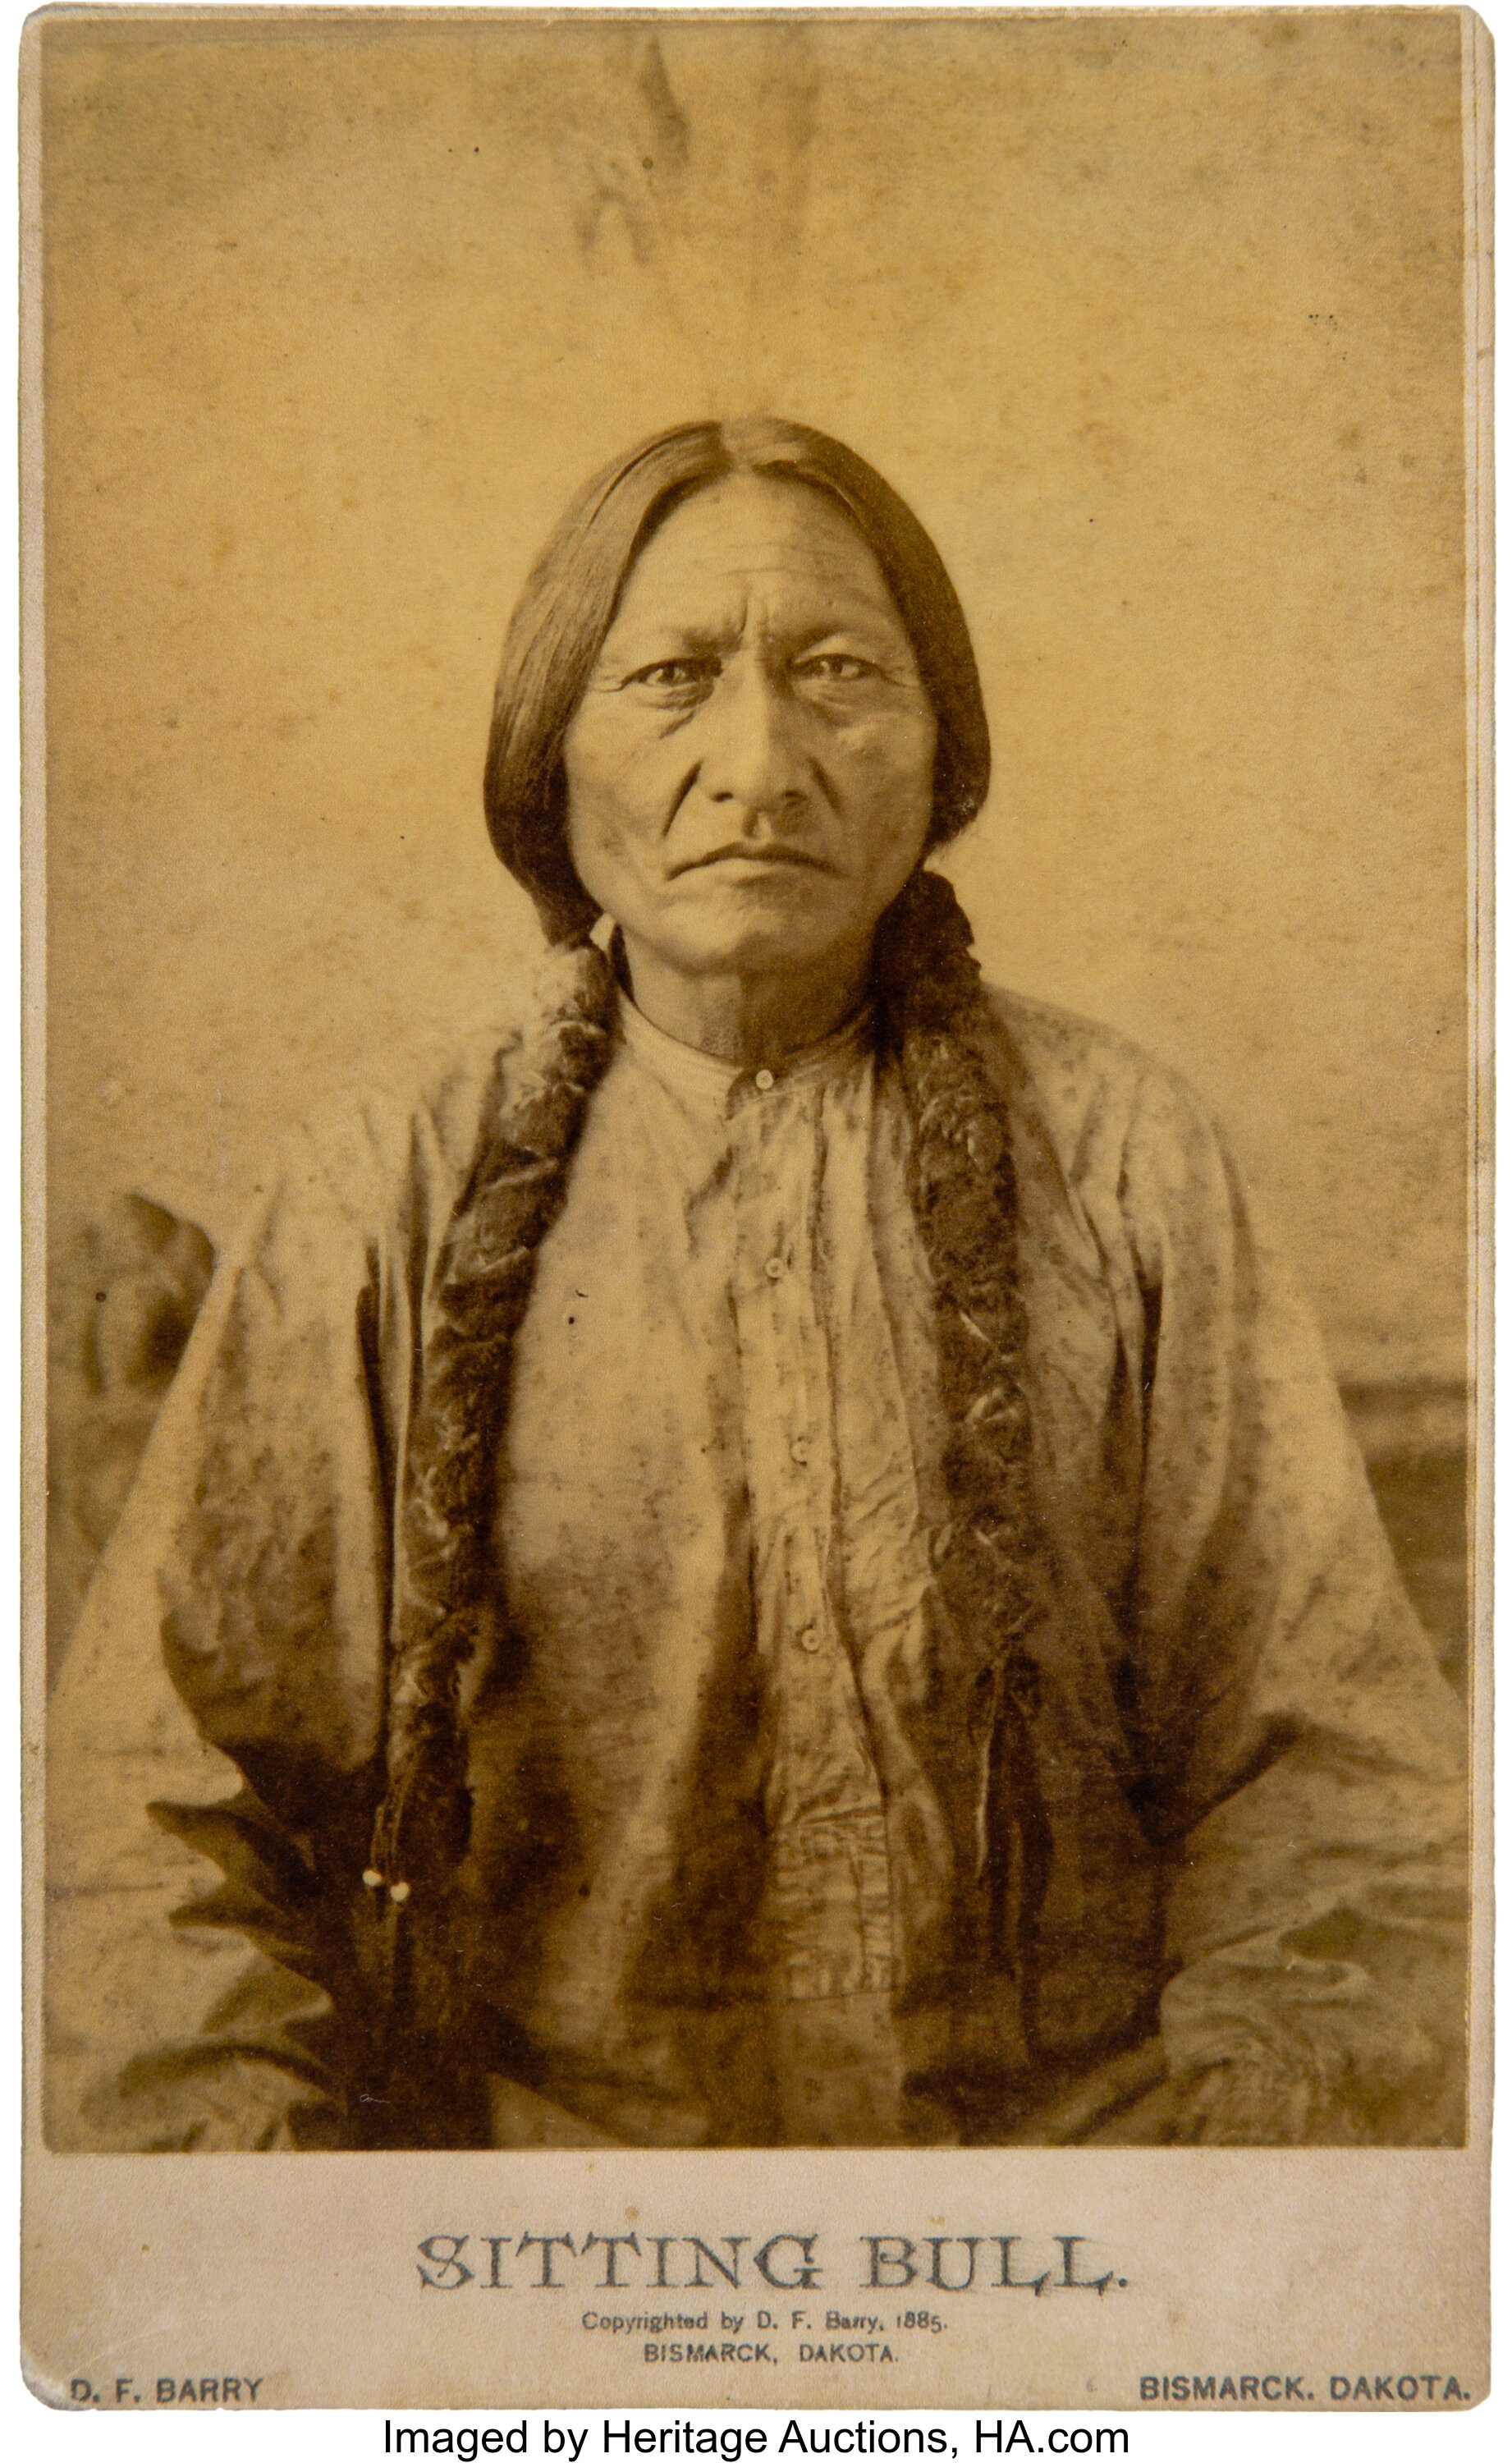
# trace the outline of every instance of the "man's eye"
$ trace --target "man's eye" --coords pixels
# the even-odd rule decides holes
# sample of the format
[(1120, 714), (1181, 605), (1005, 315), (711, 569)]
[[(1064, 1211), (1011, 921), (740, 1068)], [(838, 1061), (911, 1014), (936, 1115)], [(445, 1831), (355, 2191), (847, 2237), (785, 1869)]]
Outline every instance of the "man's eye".
[(712, 662), (696, 659), (677, 659), (653, 663), (631, 674), (626, 680), (629, 684), (646, 687), (654, 690), (677, 690), (700, 686), (709, 681), (713, 671)]
[(825, 653), (811, 656), (799, 663), (794, 671), (798, 678), (825, 683), (859, 681), (875, 672), (870, 663), (850, 654)]

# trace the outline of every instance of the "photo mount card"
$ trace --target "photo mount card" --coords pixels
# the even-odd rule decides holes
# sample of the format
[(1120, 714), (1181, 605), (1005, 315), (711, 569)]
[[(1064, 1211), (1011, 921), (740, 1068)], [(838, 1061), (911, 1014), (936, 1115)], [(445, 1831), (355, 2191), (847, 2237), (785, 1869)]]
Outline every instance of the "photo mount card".
[(1490, 36), (1470, 11), (587, 12), (43, 9), (23, 37), (26, 893), (30, 950), (24, 2363), (32, 2392), (59, 2409), (940, 2407), (1452, 2416), (1486, 2396), (1489, 2137)]

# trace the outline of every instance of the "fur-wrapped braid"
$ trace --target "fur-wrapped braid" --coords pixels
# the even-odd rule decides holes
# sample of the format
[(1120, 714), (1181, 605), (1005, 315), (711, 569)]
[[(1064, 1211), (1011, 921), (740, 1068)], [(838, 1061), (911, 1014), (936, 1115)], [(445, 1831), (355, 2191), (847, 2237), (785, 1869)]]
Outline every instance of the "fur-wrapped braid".
[(1034, 1573), (1039, 1555), (1030, 1521), (1028, 1413), (1024, 1383), (1025, 1312), (1018, 1289), (1016, 1213), (1008, 1124), (1001, 1100), (972, 1046), (973, 1013), (983, 1004), (969, 925), (945, 880), (918, 872), (887, 915), (877, 940), (876, 977), (887, 1035), (897, 1058), (914, 1131), (910, 1194), (938, 1296), (941, 1390), (953, 1435), (945, 1473), (958, 1515), (953, 1537), (973, 1538), (993, 1568), (979, 1603), (1004, 1645), (1024, 1631), (1039, 1606)]
[(1033, 2044), (1036, 2021), (1036, 1929), (1049, 1864), (1050, 1842), (1028, 1726), (1038, 1696), (1038, 1670), (1023, 1645), (1046, 1612), (1043, 1548), (1032, 1501), (1030, 1422), (1025, 1366), (1026, 1318), (1018, 1283), (1018, 1232), (1009, 1124), (1003, 1102), (976, 1050), (976, 1035), (989, 1024), (968, 921), (943, 877), (918, 871), (881, 922), (874, 965), (884, 1030), (899, 1068), (913, 1129), (910, 1196), (936, 1290), (940, 1394), (951, 1432), (943, 1467), (953, 1519), (934, 1547), (941, 1585), (959, 1629), (974, 1636), (990, 1668), (993, 1761), (979, 1842), (985, 1958), (1015, 1970), (1025, 2038)]
[(447, 1883), (466, 1849), (470, 1813), (460, 1715), (461, 1678), (491, 1616), (497, 1579), (489, 1549), (494, 1486), (508, 1406), (510, 1346), (530, 1295), (536, 1251), (563, 1204), (570, 1162), (591, 1094), (608, 1061), (616, 988), (608, 962), (592, 944), (552, 951), (540, 965), (531, 1039), (506, 1054), (514, 1099), (503, 1101), (503, 1077), (469, 1176), (447, 1230), (424, 1327), (423, 1367), (400, 1521), (408, 1578), (393, 1607), (384, 1793), (375, 1823), (367, 1873), (378, 1929), (369, 1960), (386, 2010), (376, 2053), (386, 2084), (398, 2060), (414, 2078), (419, 2022), (441, 2059), (463, 2013), (445, 1934)]
[[(471, 1174), (448, 1228), (429, 1316), (400, 1534), (410, 1570), (393, 1619), (385, 1790), (372, 1837), (373, 1981), (387, 2008), (385, 2070), (414, 2077), (419, 2025), (443, 2064), (446, 2036), (466, 2020), (457, 2002), (461, 1963), (447, 1943), (449, 1879), (466, 1849), (469, 1812), (460, 1715), (460, 1676), (496, 1610), (500, 1577), (490, 1539), (508, 1403), (510, 1346), (529, 1297), (536, 1251), (559, 1210), (589, 1099), (610, 1055), (616, 988), (609, 961), (591, 944), (575, 944), (546, 960), (533, 1042), (506, 1056), (514, 1095), (486, 1122)], [(1014, 1193), (1007, 1116), (972, 1042), (988, 1022), (967, 922), (942, 877), (918, 872), (882, 920), (874, 963), (880, 1039), (899, 1069), (913, 1129), (910, 1194), (938, 1297), (941, 1391), (952, 1432), (944, 1469), (954, 1515), (935, 1550), (953, 1612), (976, 1637), (992, 1672), (1001, 1802), (983, 1827), (981, 1855), (991, 1951), (1016, 1968), (1026, 2011), (1033, 1998), (1028, 1951), (1044, 1855), (1020, 1730), (1028, 1667), (1016, 1647), (1041, 1610), (1024, 1373), (1025, 1317), (1017, 1287)]]

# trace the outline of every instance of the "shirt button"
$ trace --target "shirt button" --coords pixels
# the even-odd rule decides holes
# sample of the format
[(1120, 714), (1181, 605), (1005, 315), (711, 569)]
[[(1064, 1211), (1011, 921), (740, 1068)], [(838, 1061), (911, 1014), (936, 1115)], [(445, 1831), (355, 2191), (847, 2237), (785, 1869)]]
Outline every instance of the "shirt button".
[(754, 1082), (757, 1088), (764, 1093), (771, 1090), (775, 1083), (774, 1074), (768, 1069), (763, 1067), (754, 1074)]
[(810, 1449), (808, 1441), (802, 1437), (792, 1440), (790, 1447), (790, 1454), (794, 1462), (801, 1466), (807, 1466), (810, 1456)]
[(817, 1628), (811, 1624), (802, 1629), (798, 1637), (799, 1645), (804, 1651), (810, 1654), (816, 1654), (821, 1646), (820, 1639)]
[(785, 1269), (782, 1258), (774, 1256), (766, 1261), (765, 1272), (769, 1279), (774, 1282), (782, 1278)]

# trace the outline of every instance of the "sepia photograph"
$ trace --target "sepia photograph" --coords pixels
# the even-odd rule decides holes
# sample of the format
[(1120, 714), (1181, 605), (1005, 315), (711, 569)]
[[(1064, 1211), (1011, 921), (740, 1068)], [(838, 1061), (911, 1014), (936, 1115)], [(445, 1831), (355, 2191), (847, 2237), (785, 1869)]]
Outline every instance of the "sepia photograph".
[[(32, 1146), (46, 1170), (28, 1233), (35, 1357), (29, 1557), (28, 2382), (49, 2402), (99, 2405), (181, 2384), (166, 2356), (234, 2317), (267, 2403), (992, 2401), (1009, 2308), (1025, 2401), (1357, 2404), (1361, 2334), (1428, 2408), (1484, 2396), (1489, 1919), (1486, 1881), (1489, 37), (1468, 11), (659, 12), (43, 9), (26, 32)], [(351, 2256), (336, 2293), (291, 2264), (284, 2225), (318, 2214)], [(1300, 2178), (1343, 2217), (1326, 2289), (1298, 2267)], [(1230, 2365), (1238, 2320), (1290, 2339), (1300, 2375)], [(1408, 2214), (1434, 2264), (1404, 2282), (1386, 2226)]]

